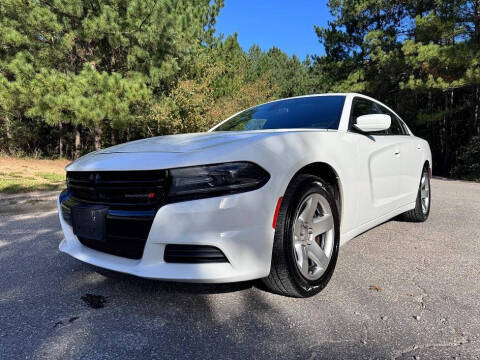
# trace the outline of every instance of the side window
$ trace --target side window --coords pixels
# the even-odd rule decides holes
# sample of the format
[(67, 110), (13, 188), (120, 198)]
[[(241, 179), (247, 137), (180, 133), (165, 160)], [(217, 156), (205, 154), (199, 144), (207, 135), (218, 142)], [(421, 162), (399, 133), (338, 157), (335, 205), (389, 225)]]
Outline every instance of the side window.
[(386, 108), (382, 106), (381, 105), (382, 112), (383, 114), (390, 115), (391, 119), (390, 135), (408, 135), (408, 132), (400, 119), (392, 112)]
[[(384, 113), (377, 104), (369, 100), (362, 98), (357, 97), (353, 99), (351, 113), (349, 121), (349, 130), (354, 130), (354, 126), (356, 119), (360, 116), (372, 114), (382, 114)], [(384, 131), (372, 132), (371, 135), (385, 135), (389, 134), (389, 129)]]
[(391, 133), (393, 135), (405, 135), (404, 129), (399, 120), (396, 116), (392, 114), (393, 116), (390, 117), (392, 118)]
[(409, 129), (408, 128), (406, 124), (401, 120), (398, 121), (401, 123), (404, 133), (404, 135), (410, 135)]

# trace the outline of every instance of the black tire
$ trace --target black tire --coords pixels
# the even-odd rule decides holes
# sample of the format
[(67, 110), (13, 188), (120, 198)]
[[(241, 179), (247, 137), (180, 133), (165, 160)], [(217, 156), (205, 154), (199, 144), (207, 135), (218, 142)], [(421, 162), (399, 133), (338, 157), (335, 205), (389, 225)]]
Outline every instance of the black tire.
[[(431, 197), (430, 174), (429, 169), (426, 165), (422, 171), (421, 177), (420, 178), (420, 182), (417, 194), (416, 203), (415, 208), (402, 214), (402, 219), (409, 222), (423, 222), (427, 220), (429, 216), (431, 205)], [(423, 176), (426, 176), (426, 180), (428, 183), (428, 189), (429, 197), (428, 206), (425, 212), (422, 207), (421, 189), (422, 191), (422, 180)]]
[[(340, 224), (337, 206), (333, 196), (323, 181), (318, 177), (311, 175), (299, 175), (293, 179), (285, 194), (278, 214), (272, 254), (271, 270), (269, 276), (262, 280), (266, 287), (272, 292), (291, 297), (310, 297), (320, 292), (328, 283), (333, 274), (338, 256), (340, 237)], [(300, 272), (296, 264), (293, 241), (293, 224), (295, 220), (295, 216), (304, 199), (313, 193), (318, 193), (326, 199), (331, 208), (334, 224), (334, 237), (332, 253), (327, 268), (321, 277), (314, 281), (306, 279)]]

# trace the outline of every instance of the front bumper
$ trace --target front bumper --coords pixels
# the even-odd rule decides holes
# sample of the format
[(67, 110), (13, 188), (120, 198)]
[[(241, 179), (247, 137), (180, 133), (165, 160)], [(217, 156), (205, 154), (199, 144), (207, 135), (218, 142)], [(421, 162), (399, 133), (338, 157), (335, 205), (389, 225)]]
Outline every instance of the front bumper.
[[(74, 234), (71, 226), (63, 219), (60, 201), (57, 201), (61, 226), (65, 236), (59, 246), (60, 250), (84, 262), (104, 268), (147, 278), (191, 282), (220, 283), (242, 281), (265, 277), (269, 274), (270, 268), (274, 231), (272, 223), (276, 201), (268, 184), (259, 190), (232, 195), (168, 204), (161, 207), (156, 214), (151, 227), (141, 259), (135, 260), (108, 254), (84, 246)], [(222, 263), (168, 263), (164, 261), (164, 251), (167, 244), (204, 245), (214, 246), (221, 250), (229, 261)]]

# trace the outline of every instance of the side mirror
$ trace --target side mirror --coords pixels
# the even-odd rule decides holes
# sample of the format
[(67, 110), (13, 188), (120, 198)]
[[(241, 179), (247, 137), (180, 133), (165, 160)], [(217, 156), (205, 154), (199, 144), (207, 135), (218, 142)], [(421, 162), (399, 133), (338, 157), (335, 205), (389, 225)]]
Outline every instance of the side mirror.
[(366, 133), (370, 132), (381, 131), (389, 129), (391, 125), (391, 119), (390, 115), (380, 114), (371, 114), (367, 115), (364, 115), (357, 118), (356, 122), (353, 126), (359, 130)]

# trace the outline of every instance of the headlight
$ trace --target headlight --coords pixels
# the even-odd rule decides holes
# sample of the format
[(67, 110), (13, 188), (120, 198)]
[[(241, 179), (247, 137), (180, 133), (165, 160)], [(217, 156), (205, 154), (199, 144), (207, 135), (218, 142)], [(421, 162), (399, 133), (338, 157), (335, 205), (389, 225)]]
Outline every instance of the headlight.
[(252, 163), (246, 162), (233, 162), (220, 164), (190, 167), (174, 169), (170, 170), (171, 184), (168, 195), (174, 198), (182, 197), (194, 198), (198, 198), (243, 192), (257, 189), (264, 185), (269, 179), (269, 174), (261, 167)]

